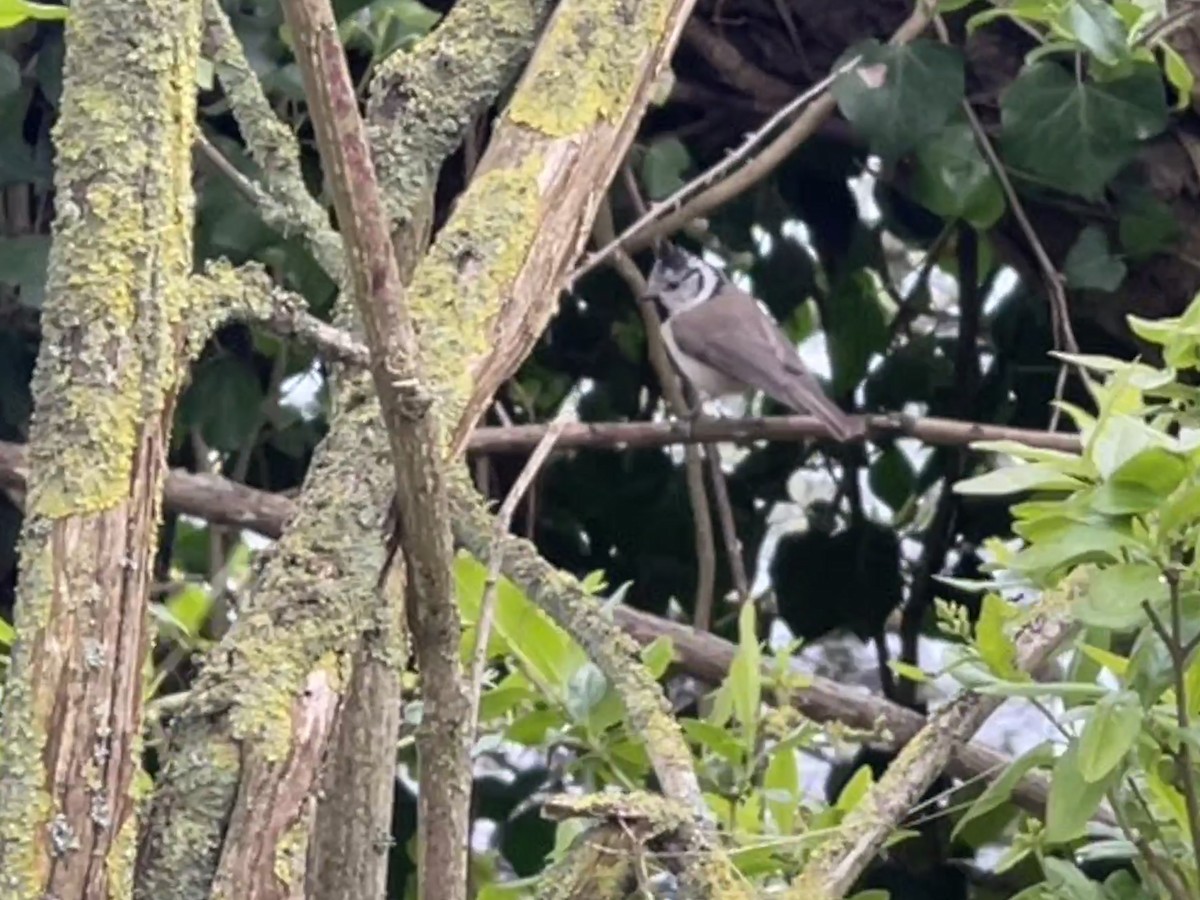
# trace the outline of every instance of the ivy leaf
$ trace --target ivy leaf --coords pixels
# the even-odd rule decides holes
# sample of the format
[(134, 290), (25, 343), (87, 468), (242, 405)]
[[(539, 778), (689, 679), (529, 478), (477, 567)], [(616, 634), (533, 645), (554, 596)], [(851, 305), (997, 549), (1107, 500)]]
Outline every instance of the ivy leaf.
[(994, 224), (1004, 212), (1005, 200), (1001, 186), (981, 153), (968, 122), (960, 121), (947, 126), (918, 149), (912, 187), (916, 199), (929, 210), (948, 219), (962, 219), (982, 231)]
[(1106, 184), (1133, 158), (1139, 143), (1159, 134), (1167, 125), (1168, 110), (1158, 67), (1139, 63), (1127, 77), (1100, 84), (1076, 81), (1072, 74), (1054, 62), (1042, 61), (1025, 69), (1001, 97), (1002, 148), (1006, 162), (1013, 168), (1063, 190), (1091, 200), (1099, 200)]
[(1143, 714), (1137, 695), (1128, 691), (1107, 695), (1093, 707), (1080, 737), (1078, 756), (1080, 775), (1088, 782), (1097, 782), (1114, 770), (1137, 740), (1142, 721)]
[(641, 181), (649, 198), (655, 201), (664, 199), (680, 188), (684, 183), (684, 175), (691, 165), (691, 157), (685, 145), (678, 138), (670, 137), (656, 141), (648, 147), (642, 158), (640, 169)]
[(882, 499), (892, 510), (899, 510), (908, 500), (913, 492), (915, 481), (915, 474), (908, 458), (897, 446), (893, 445), (884, 448), (880, 456), (871, 466), (869, 472), (869, 482), (872, 492)]
[(1063, 13), (1061, 22), (1089, 52), (1100, 62), (1113, 67), (1129, 56), (1125, 26), (1119, 15), (1106, 0), (1072, 0)]
[(860, 134), (867, 139), (873, 151), (886, 159), (894, 159), (912, 150), (940, 131), (957, 109), (964, 96), (965, 82), (962, 58), (957, 50), (929, 40), (919, 40), (906, 45), (881, 45), (878, 41), (869, 40), (851, 47), (836, 65), (839, 69), (856, 56), (860, 58), (857, 64), (834, 79), (831, 90), (841, 112)]
[(1138, 260), (1166, 250), (1180, 237), (1181, 230), (1177, 220), (1170, 208), (1145, 188), (1123, 191), (1118, 198), (1118, 239), (1122, 249), (1129, 257)]
[(1107, 237), (1101, 229), (1093, 224), (1083, 228), (1064, 261), (1063, 273), (1069, 286), (1078, 289), (1090, 289), (1112, 292), (1119, 286), (1126, 274), (1126, 266), (1122, 261), (1111, 254)]

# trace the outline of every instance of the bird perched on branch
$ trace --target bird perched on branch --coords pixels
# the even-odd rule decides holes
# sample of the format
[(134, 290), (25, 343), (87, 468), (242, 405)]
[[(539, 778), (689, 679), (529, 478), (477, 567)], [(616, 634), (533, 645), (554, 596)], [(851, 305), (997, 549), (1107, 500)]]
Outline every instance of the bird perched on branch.
[(819, 382), (807, 369), (793, 345), (754, 297), (736, 287), (720, 269), (677, 247), (667, 244), (651, 271), (643, 301), (654, 301), (662, 324), (663, 341), (676, 367), (701, 395), (713, 399), (757, 389), (798, 413), (811, 413), (823, 423), (835, 439), (845, 442), (863, 434), (862, 420), (849, 416), (825, 395)]

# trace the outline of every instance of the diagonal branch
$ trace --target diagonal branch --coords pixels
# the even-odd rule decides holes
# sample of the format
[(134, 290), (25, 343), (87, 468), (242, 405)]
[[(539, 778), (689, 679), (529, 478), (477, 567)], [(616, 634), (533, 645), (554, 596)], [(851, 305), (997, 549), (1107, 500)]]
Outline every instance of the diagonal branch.
[(422, 382), (423, 372), (414, 324), (410, 313), (366, 131), (329, 0), (292, 0), (284, 3), (285, 18), (291, 29), (312, 122), (345, 246), (354, 299), (371, 353), (373, 379), (389, 438), (395, 482), (396, 529), (405, 561), (408, 617), (421, 675), (424, 713), (418, 735), (419, 769), (418, 828), (419, 897), (466, 898), (469, 831), (469, 803), (472, 772), (469, 743), (470, 705), (459, 656), (461, 630), (452, 581), (452, 545), (438, 421), (431, 396)]
[[(965, 693), (936, 711), (890, 765), (882, 778), (871, 788), (840, 825), (835, 836), (820, 846), (786, 896), (792, 900), (838, 900), (847, 894), (899, 824), (950, 761), (958, 746), (967, 741), (1005, 698)], [(1060, 589), (1061, 596), (1047, 594), (1030, 615), (1030, 619), (1015, 638), (1015, 662), (1022, 671), (1029, 672), (1041, 665), (1066, 641), (1075, 627), (1068, 615), (1070, 586)]]

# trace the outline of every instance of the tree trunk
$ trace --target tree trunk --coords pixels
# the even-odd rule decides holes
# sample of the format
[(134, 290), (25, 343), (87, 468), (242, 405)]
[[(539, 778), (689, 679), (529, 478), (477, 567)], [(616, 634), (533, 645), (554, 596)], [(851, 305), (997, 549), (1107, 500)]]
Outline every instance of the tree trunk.
[(68, 23), (63, 100), (56, 135), (56, 215), (40, 353), (34, 383), (35, 408), (29, 451), (29, 477), (16, 614), (17, 638), (4, 697), (0, 730), (0, 892), (5, 898), (101, 898), (129, 896), (142, 778), (140, 770), (144, 667), (148, 643), (147, 603), (170, 424), (184, 351), (193, 221), (192, 169), (200, 0), (77, 0)]

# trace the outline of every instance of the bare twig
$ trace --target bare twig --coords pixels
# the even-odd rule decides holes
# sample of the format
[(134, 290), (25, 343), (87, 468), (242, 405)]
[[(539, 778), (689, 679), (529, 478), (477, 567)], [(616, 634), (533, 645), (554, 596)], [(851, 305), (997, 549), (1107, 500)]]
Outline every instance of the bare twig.
[[(696, 621), (707, 621), (711, 615), (715, 585), (715, 544), (708, 498), (704, 481), (702, 451), (693, 445), (685, 449), (685, 476), (693, 517), (697, 567), (697, 578), (694, 606)], [(680, 420), (686, 420), (689, 415), (686, 399), (665, 348), (658, 319), (648, 305), (637, 301), (646, 291), (647, 283), (630, 256), (618, 247), (609, 262), (629, 287), (641, 318), (646, 337), (649, 357), (670, 411)], [(594, 225), (594, 232), (600, 240), (610, 240), (613, 231), (610, 204), (604, 203)], [(640, 196), (630, 168), (624, 167), (626, 187), (634, 204), (640, 204)]]
[(521, 500), (549, 456), (558, 437), (568, 422), (567, 411), (565, 407), (550, 424), (503, 501), (496, 517), (495, 532), (477, 619), (471, 683), (471, 735), (473, 741), (478, 725), (479, 706), (487, 661), (487, 647), (493, 623), (499, 576), (503, 558), (502, 541), (511, 526), (512, 519)]
[(699, 16), (692, 16), (683, 33), (684, 41), (718, 71), (730, 85), (745, 94), (774, 107), (790, 101), (794, 94), (794, 88), (785, 81), (772, 75), (745, 58), (741, 52)]
[[(925, 533), (925, 545), (914, 575), (900, 623), (901, 661), (916, 666), (920, 633), (933, 598), (935, 579), (943, 567), (954, 536), (959, 500), (952, 487), (965, 471), (967, 456), (964, 448), (958, 448), (948, 455), (943, 468), (941, 490), (932, 519)], [(980, 375), (977, 347), (982, 311), (982, 298), (978, 287), (977, 244), (974, 231), (969, 225), (960, 225), (958, 229), (959, 323), (954, 366), (956, 387), (953, 411), (958, 416), (968, 415), (974, 403)], [(905, 679), (900, 682), (903, 702), (912, 706), (916, 699), (915, 683)]]
[(406, 564), (407, 610), (423, 680), (424, 713), (418, 738), (420, 778), (418, 822), (420, 854), (420, 897), (462, 898), (466, 896), (471, 768), (468, 738), (470, 708), (459, 659), (460, 624), (452, 583), (452, 543), (437, 417), (424, 387), (416, 335), (392, 242), (391, 231), (366, 132), (329, 0), (289, 0), (284, 6), (326, 176), (330, 183), (354, 289), (354, 298), (371, 353), (373, 380), (390, 441), (396, 485), (396, 524)]
[[(737, 533), (726, 477), (721, 460), (719, 446), (715, 444), (706, 444), (705, 455), (709, 465), (714, 499), (731, 574), (739, 605), (748, 601), (750, 593), (750, 585), (742, 553), (742, 545)], [(697, 626), (706, 628), (708, 623), (697, 622)]]
[[(631, 252), (649, 245), (657, 238), (674, 233), (690, 220), (699, 218), (748, 189), (770, 173), (816, 130), (833, 111), (836, 104), (827, 90), (837, 78), (857, 65), (859, 58), (855, 57), (814, 85), (781, 109), (724, 159), (681, 188), (666, 200), (655, 205), (608, 245), (591, 254), (571, 273), (571, 283), (604, 261), (620, 246)], [(917, 2), (914, 11), (893, 35), (890, 42), (894, 44), (908, 43), (921, 34), (930, 22), (930, 11), (926, 2)], [(807, 105), (803, 112), (782, 132), (756, 155), (755, 153), (777, 127)], [(737, 165), (744, 162), (744, 166), (726, 177)]]

